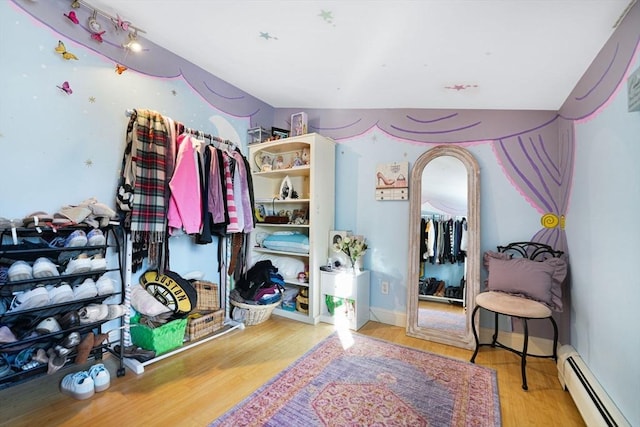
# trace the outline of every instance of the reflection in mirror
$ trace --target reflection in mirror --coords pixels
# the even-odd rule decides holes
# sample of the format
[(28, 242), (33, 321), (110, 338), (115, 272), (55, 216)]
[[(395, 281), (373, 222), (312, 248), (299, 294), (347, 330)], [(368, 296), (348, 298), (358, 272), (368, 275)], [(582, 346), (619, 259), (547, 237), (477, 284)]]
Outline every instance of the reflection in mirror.
[(407, 335), (466, 348), (473, 348), (474, 344), (470, 318), (479, 284), (479, 167), (473, 156), (465, 149), (453, 146), (438, 146), (425, 153), (416, 161), (411, 174), (410, 197), (410, 226), (407, 313)]

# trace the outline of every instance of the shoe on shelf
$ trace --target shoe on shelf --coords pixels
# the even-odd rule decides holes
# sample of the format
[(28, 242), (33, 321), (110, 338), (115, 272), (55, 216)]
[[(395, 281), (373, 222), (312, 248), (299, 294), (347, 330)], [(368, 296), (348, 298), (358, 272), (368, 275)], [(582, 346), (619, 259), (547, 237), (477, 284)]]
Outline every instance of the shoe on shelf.
[(31, 265), (24, 261), (20, 260), (13, 263), (10, 267), (7, 274), (8, 274), (9, 281), (14, 281), (29, 280), (33, 278), (33, 271)]
[(82, 340), (76, 349), (77, 353), (75, 358), (74, 363), (78, 364), (82, 364), (86, 362), (91, 351), (94, 346), (94, 333), (90, 331)]
[(61, 343), (62, 346), (68, 348), (68, 349), (72, 349), (81, 343), (81, 336), (79, 332), (75, 331), (73, 331), (66, 336)]
[(69, 329), (80, 325), (80, 318), (78, 312), (73, 310), (66, 313), (59, 319), (59, 323), (61, 327), (65, 329)]
[(37, 287), (30, 290), (17, 294), (14, 298), (8, 311), (12, 312), (34, 308), (43, 307), (49, 303), (49, 296), (45, 287)]
[(115, 292), (115, 285), (113, 279), (104, 275), (97, 280), (96, 285), (98, 292), (99, 296), (111, 294)]
[(95, 386), (93, 380), (87, 371), (79, 371), (79, 372), (67, 374), (62, 380), (60, 386), (61, 392), (66, 395), (68, 395), (76, 399), (81, 400), (87, 399), (93, 396), (95, 392)]
[(34, 278), (39, 278), (54, 277), (59, 276), (59, 272), (55, 264), (48, 258), (44, 257), (39, 257), (34, 263), (32, 269)]
[(50, 300), (50, 304), (58, 304), (70, 301), (74, 299), (74, 293), (70, 285), (66, 282), (62, 282), (57, 286), (47, 286), (48, 291)]
[(57, 320), (53, 317), (47, 317), (36, 325), (35, 331), (40, 334), (49, 334), (62, 331), (62, 329), (60, 325)]
[(48, 362), (48, 368), (47, 373), (52, 374), (56, 372), (65, 365), (66, 361), (66, 357), (58, 355), (53, 347), (52, 347), (47, 350)]
[(100, 246), (105, 245), (106, 241), (106, 239), (103, 233), (100, 229), (93, 229), (87, 234), (88, 244), (90, 246)]
[(79, 247), (87, 245), (88, 241), (86, 233), (82, 230), (75, 230), (69, 235), (65, 241), (64, 247)]
[[(136, 360), (142, 363), (146, 362), (152, 359), (156, 356), (155, 352), (150, 350), (146, 350), (136, 346), (137, 345), (130, 345), (124, 347), (122, 351), (122, 356), (127, 358), (131, 358)], [(114, 346), (114, 351), (119, 354), (121, 350), (120, 345)]]
[(92, 298), (98, 295), (98, 290), (94, 281), (90, 278), (86, 278), (83, 282), (75, 286), (73, 290), (75, 300), (79, 300), (88, 298)]
[(107, 268), (107, 264), (105, 258), (101, 255), (103, 254), (96, 254), (90, 258), (91, 266), (91, 271), (95, 271), (106, 270)]
[(105, 304), (89, 304), (88, 306), (81, 308), (78, 312), (80, 319), (80, 324), (87, 324), (102, 321), (107, 319), (109, 314), (109, 307)]
[(127, 313), (127, 308), (125, 305), (117, 304), (109, 304), (108, 307), (108, 313), (107, 318), (108, 320), (112, 320), (123, 316)]
[(110, 385), (110, 374), (109, 372), (102, 363), (98, 363), (90, 368), (88, 372), (94, 383), (95, 392), (100, 392), (106, 390)]
[(64, 274), (68, 275), (73, 274), (83, 273), (91, 271), (91, 261), (86, 254), (82, 253), (76, 257), (69, 260)]

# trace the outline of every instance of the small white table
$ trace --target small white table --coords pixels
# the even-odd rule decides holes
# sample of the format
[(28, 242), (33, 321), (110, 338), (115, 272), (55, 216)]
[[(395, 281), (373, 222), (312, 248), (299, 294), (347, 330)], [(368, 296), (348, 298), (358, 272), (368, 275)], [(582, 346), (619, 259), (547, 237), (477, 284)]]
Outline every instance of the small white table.
[[(324, 322), (339, 325), (343, 325), (352, 330), (359, 330), (369, 319), (370, 277), (370, 271), (320, 271), (321, 291), (321, 311), (320, 320)], [(344, 299), (341, 305), (336, 306), (333, 314), (330, 315), (326, 300), (327, 296), (335, 297)]]

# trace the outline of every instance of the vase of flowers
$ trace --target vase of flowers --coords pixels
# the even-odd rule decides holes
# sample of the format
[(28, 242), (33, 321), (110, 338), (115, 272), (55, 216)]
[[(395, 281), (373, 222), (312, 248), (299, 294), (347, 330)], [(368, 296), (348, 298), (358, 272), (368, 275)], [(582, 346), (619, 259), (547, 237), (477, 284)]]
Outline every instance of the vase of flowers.
[(356, 264), (366, 251), (368, 247), (365, 237), (359, 236), (347, 236), (334, 243), (333, 248), (336, 252), (341, 252), (346, 255), (350, 262), (352, 271), (356, 273)]

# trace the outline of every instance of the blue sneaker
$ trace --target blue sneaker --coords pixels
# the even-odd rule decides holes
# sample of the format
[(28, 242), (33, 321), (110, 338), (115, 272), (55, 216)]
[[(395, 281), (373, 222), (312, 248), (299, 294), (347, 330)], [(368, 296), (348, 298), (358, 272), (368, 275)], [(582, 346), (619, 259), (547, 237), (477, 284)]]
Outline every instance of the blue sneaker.
[(52, 240), (49, 244), (50, 247), (55, 248), (81, 247), (87, 245), (88, 241), (86, 234), (83, 230), (75, 230), (68, 236), (66, 238), (62, 237), (57, 237)]

